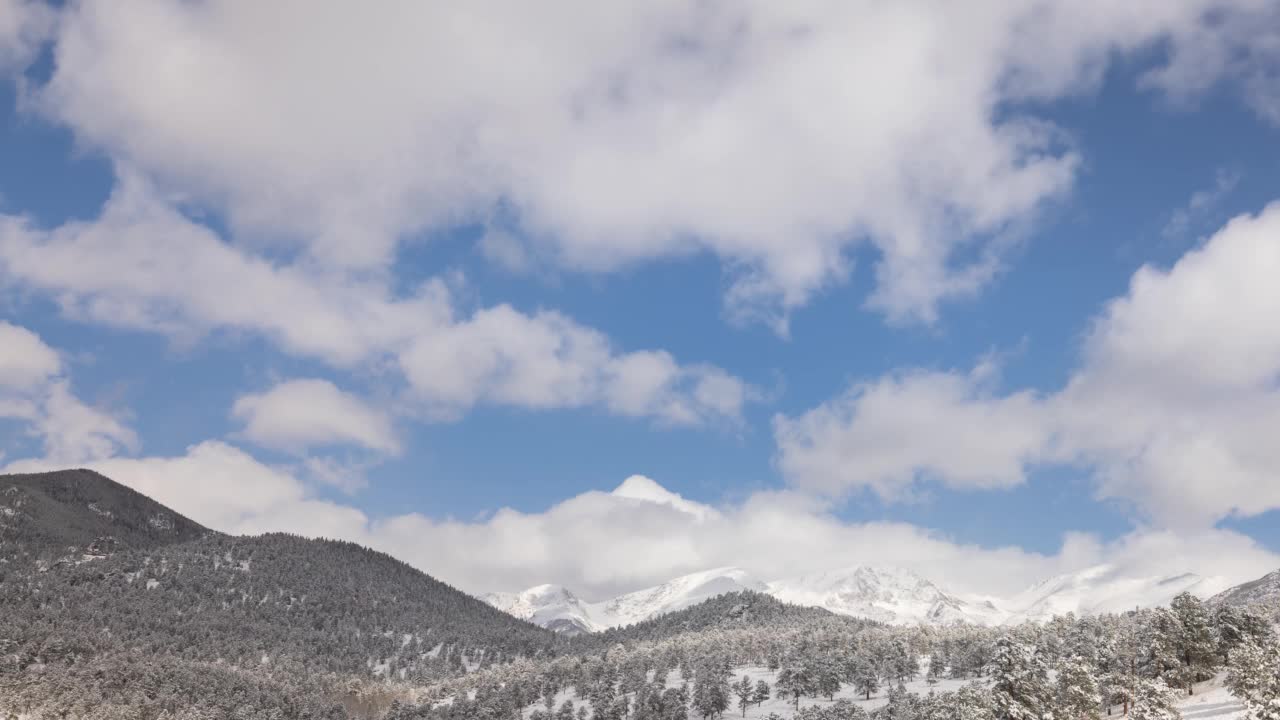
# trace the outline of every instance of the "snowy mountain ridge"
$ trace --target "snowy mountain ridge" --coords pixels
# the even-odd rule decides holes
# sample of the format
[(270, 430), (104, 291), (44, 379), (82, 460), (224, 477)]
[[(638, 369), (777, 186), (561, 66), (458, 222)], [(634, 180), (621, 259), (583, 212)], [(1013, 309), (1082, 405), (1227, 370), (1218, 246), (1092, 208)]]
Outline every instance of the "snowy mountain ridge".
[(632, 624), (691, 606), (721, 594), (748, 590), (766, 593), (791, 604), (823, 608), (839, 614), (899, 625), (923, 624), (943, 625), (961, 622), (990, 625), (1044, 622), (1063, 613), (1091, 614), (1166, 604), (1184, 590), (1206, 598), (1227, 588), (1227, 582), (1190, 573), (1168, 576), (1130, 576), (1109, 565), (1098, 565), (1076, 572), (1053, 577), (1006, 598), (968, 596), (950, 591), (906, 568), (861, 566), (763, 582), (740, 567), (717, 568), (677, 577), (663, 584), (595, 603), (584, 602), (564, 587), (543, 584), (519, 593), (489, 593), (481, 598), (497, 608), (550, 629), (572, 633), (591, 632)]
[(515, 616), (556, 631), (575, 634), (629, 625), (692, 606), (719, 595), (747, 590), (765, 592), (767, 586), (741, 568), (723, 567), (681, 576), (660, 585), (625, 594), (597, 603), (583, 602), (567, 589), (556, 585), (540, 585), (518, 593), (489, 593), (479, 598), (497, 608)]
[(1244, 607), (1256, 605), (1272, 608), (1273, 619), (1280, 623), (1280, 569), (1258, 579), (1234, 587), (1214, 595), (1210, 600), (1210, 604), (1214, 606), (1223, 606)]

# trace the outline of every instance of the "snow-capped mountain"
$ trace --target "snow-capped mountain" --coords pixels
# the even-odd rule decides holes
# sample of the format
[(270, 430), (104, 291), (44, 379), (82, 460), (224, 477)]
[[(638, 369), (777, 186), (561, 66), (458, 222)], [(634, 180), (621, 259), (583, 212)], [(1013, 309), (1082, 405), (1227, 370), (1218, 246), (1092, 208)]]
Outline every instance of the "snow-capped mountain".
[(1280, 621), (1280, 569), (1257, 579), (1231, 588), (1214, 596), (1210, 600), (1210, 604), (1215, 606), (1224, 605), (1240, 607), (1251, 606), (1263, 606), (1271, 609), (1273, 616)]
[[(508, 613), (552, 629), (568, 633), (590, 632), (631, 624), (693, 605), (723, 593), (750, 590), (766, 593), (791, 604), (819, 607), (840, 614), (895, 624), (947, 624), (958, 622), (992, 625), (1044, 622), (1069, 612), (1084, 615), (1163, 605), (1185, 590), (1205, 599), (1227, 588), (1225, 580), (1190, 573), (1166, 576), (1129, 576), (1110, 565), (1100, 565), (1050, 578), (1010, 597), (996, 598), (968, 596), (950, 591), (907, 569), (863, 566), (790, 578), (763, 583), (741, 568), (727, 567), (682, 576), (660, 585), (596, 603), (586, 603), (564, 588), (545, 584), (519, 593), (494, 593), (481, 598)], [(1214, 602), (1280, 604), (1280, 571), (1216, 596)]]
[(590, 612), (587, 605), (567, 589), (559, 585), (544, 584), (516, 593), (489, 593), (480, 598), (491, 605), (509, 614), (555, 631), (572, 635), (599, 629), (590, 619)]
[(909, 570), (898, 568), (882, 568), (866, 566), (796, 577), (769, 583), (767, 591), (778, 599), (794, 604), (821, 607), (840, 614), (867, 618), (891, 624), (946, 624), (956, 621), (990, 624), (1001, 622), (1004, 614), (991, 602), (974, 602), (943, 590), (930, 581)]
[(1226, 582), (1216, 577), (1207, 578), (1193, 573), (1165, 576), (1127, 576), (1108, 564), (1091, 567), (1078, 572), (1057, 576), (1041, 582), (1010, 598), (1004, 603), (1010, 613), (1003, 623), (1042, 622), (1069, 612), (1079, 615), (1124, 611), (1140, 607), (1167, 605), (1172, 598), (1185, 591), (1201, 597), (1208, 597), (1228, 586)]
[(725, 567), (684, 575), (662, 584), (595, 603), (584, 602), (567, 589), (556, 585), (540, 585), (518, 593), (492, 593), (482, 596), (482, 600), (510, 614), (556, 631), (573, 634), (629, 625), (667, 613), (686, 608), (722, 594), (747, 590), (765, 592), (767, 586), (740, 568)]
[(895, 568), (857, 567), (763, 583), (741, 568), (727, 567), (681, 576), (663, 584), (596, 603), (585, 603), (563, 587), (547, 585), (535, 587), (520, 593), (492, 593), (481, 598), (500, 609), (548, 628), (570, 633), (589, 632), (631, 624), (697, 604), (724, 593), (748, 590), (766, 593), (791, 604), (821, 607), (836, 613), (896, 624), (944, 624), (960, 621), (997, 625), (1006, 614), (990, 602), (972, 601), (945, 590), (913, 572)]

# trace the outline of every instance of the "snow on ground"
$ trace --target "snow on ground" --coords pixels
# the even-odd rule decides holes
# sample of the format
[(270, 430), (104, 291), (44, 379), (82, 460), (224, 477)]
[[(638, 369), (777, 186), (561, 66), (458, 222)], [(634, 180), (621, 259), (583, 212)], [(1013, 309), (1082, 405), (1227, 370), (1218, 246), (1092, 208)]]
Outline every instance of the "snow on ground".
[(1243, 720), (1247, 715), (1247, 711), (1242, 703), (1230, 694), (1228, 690), (1222, 686), (1222, 675), (1213, 680), (1195, 686), (1195, 695), (1188, 697), (1184, 696), (1178, 705), (1184, 720)]

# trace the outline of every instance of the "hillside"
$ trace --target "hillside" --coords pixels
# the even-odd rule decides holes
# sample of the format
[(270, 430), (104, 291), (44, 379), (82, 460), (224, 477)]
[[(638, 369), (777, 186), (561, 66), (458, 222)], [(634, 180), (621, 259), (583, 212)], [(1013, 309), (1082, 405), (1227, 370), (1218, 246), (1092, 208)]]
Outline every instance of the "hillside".
[(735, 629), (768, 630), (787, 630), (803, 627), (854, 632), (876, 624), (862, 619), (838, 615), (822, 608), (788, 604), (768, 594), (754, 591), (737, 591), (718, 595), (686, 608), (657, 616), (632, 625), (605, 629), (599, 632), (574, 638), (569, 646), (575, 650), (590, 648), (608, 648), (620, 643), (653, 642), (686, 635), (693, 636), (703, 632)]
[(194, 540), (213, 532), (139, 493), (90, 470), (79, 469), (36, 474), (0, 475), (0, 557), (14, 560), (19, 555), (48, 562), (60, 557), (99, 556), (130, 549), (149, 549)]
[(765, 591), (765, 585), (740, 568), (727, 567), (684, 575), (659, 585), (639, 590), (595, 603), (586, 602), (566, 588), (556, 585), (540, 585), (518, 593), (492, 593), (482, 596), (483, 600), (504, 612), (567, 635), (573, 635), (631, 625), (689, 607), (726, 593), (746, 591)]
[(1263, 608), (1275, 621), (1280, 622), (1280, 569), (1255, 580), (1236, 586), (1216, 595), (1210, 599), (1210, 605), (1217, 607), (1226, 606), (1241, 608), (1254, 606)]
[[(257, 537), (233, 537), (212, 532), (101, 476), (76, 472), (0, 477), (5, 494), (5, 546), (14, 558), (0, 566), (0, 602), (7, 622), (0, 624), (0, 700), (28, 706), (45, 702), (121, 703), (131, 717), (146, 717), (130, 688), (181, 675), (194, 677), (194, 697), (173, 696), (167, 703), (202, 701), (225, 712), (227, 701), (238, 707), (290, 707), (320, 716), (343, 704), (354, 709), (369, 699), (362, 689), (390, 681), (405, 684), (462, 675), (467, 668), (556, 653), (561, 642), (554, 634), (503, 613), (387, 555), (347, 543), (276, 534)], [(159, 694), (143, 703), (165, 709)], [(207, 682), (211, 696), (200, 695)]]

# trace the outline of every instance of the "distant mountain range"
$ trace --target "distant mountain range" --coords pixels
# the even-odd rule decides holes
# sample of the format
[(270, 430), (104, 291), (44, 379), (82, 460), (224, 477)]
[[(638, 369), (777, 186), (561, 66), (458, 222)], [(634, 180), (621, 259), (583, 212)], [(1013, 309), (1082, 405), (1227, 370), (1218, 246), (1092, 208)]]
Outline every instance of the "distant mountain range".
[[(968, 596), (948, 590), (908, 569), (863, 566), (765, 582), (739, 567), (719, 568), (681, 576), (659, 585), (598, 602), (588, 602), (561, 585), (540, 585), (518, 593), (490, 593), (481, 599), (510, 614), (561, 633), (575, 634), (628, 625), (691, 606), (725, 592), (752, 591), (765, 593), (790, 604), (823, 608), (838, 614), (869, 619), (889, 624), (950, 624), (961, 621), (991, 626), (1044, 621), (1066, 613), (1091, 614), (1167, 604), (1176, 595), (1186, 590), (1206, 599), (1228, 587), (1220, 578), (1206, 578), (1191, 573), (1168, 576), (1128, 576), (1105, 564), (1051, 578), (1006, 598)], [(1255, 595), (1268, 591), (1280, 599), (1280, 571), (1253, 591), (1237, 590)]]

